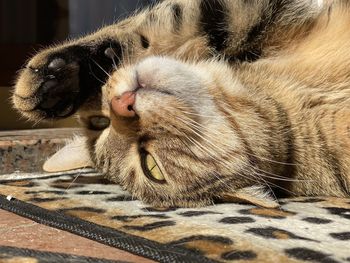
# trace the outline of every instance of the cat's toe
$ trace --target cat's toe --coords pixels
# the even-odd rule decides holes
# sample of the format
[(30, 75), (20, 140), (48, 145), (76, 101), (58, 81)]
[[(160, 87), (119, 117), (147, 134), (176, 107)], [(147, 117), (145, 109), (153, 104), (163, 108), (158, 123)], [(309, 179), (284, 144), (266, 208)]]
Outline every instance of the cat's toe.
[(66, 90), (64, 85), (60, 85), (58, 81), (54, 80), (49, 80), (45, 82), (40, 88), (37, 93), (38, 98), (40, 98), (40, 102), (38, 104), (35, 109), (45, 114), (45, 116), (50, 118), (63, 117), (61, 118), (71, 115), (72, 111), (74, 110), (74, 106), (76, 98), (72, 92), (68, 90)]
[(76, 110), (79, 97), (79, 65), (75, 60), (69, 61), (63, 57), (59, 57), (59, 54), (45, 56), (41, 59), (35, 57), (21, 72), (15, 87), (13, 98), (14, 106), (24, 115), (31, 119), (36, 120), (46, 118), (61, 118), (69, 116)]
[(65, 65), (66, 67), (67, 62), (62, 58), (57, 58), (53, 59), (50, 63), (49, 62), (48, 69), (56, 71), (60, 71)]
[[(101, 91), (101, 87), (108, 77), (110, 72), (116, 64), (121, 53), (121, 45), (115, 42), (109, 40), (104, 42), (67, 45), (55, 48), (50, 48), (43, 51), (34, 56), (20, 73), (14, 90), (13, 101), (15, 107), (23, 115), (32, 120), (55, 119), (68, 117), (74, 113), (90, 98), (97, 98)], [(115, 57), (111, 57), (113, 52)]]

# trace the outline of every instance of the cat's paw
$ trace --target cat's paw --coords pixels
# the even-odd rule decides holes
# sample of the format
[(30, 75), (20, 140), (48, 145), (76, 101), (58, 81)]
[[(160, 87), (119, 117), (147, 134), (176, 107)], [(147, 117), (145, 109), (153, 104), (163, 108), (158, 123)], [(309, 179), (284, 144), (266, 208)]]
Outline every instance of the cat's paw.
[(113, 68), (113, 58), (110, 53), (116, 54), (120, 54), (120, 45), (111, 41), (106, 41), (98, 43), (71, 44), (54, 48), (50, 48), (43, 51), (34, 56), (20, 73), (14, 90), (13, 99), (14, 106), (25, 116), (33, 120), (64, 118), (71, 115), (91, 96), (93, 96), (100, 92), (100, 88), (107, 77), (107, 73)]

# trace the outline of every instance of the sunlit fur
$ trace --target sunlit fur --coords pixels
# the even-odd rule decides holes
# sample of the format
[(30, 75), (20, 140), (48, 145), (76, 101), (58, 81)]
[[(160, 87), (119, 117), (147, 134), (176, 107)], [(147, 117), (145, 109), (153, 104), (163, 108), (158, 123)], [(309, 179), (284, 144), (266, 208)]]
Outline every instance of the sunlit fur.
[[(111, 118), (111, 126), (100, 132), (88, 132), (90, 153), (97, 167), (106, 173), (108, 178), (123, 185), (135, 197), (157, 206), (197, 206), (210, 204), (245, 187), (260, 185), (279, 194), (349, 196), (349, 75), (349, 16), (346, 1), (339, 7), (328, 8), (328, 0), (323, 8), (318, 5), (320, 1), (298, 0), (241, 0), (165, 0), (159, 4), (119, 23), (102, 29), (92, 35), (41, 51), (31, 59), (19, 75), (13, 98), (14, 105), (23, 115), (35, 121), (57, 118), (36, 107), (50, 98), (44, 96), (50, 85), (45, 86), (52, 77), (60, 80), (52, 89), (62, 91), (62, 99), (74, 95), (86, 94), (86, 100), (76, 106), (82, 122), (87, 122), (90, 116), (102, 114)], [(120, 118), (109, 112), (111, 99), (134, 87), (141, 82), (147, 86), (138, 91), (135, 107), (139, 118), (131, 119)], [(146, 177), (140, 166), (140, 148), (152, 154), (166, 178), (167, 184), (158, 184)], [(121, 53), (109, 60), (105, 57), (103, 43), (118, 42)], [(48, 71), (48, 65), (55, 55), (69, 60), (65, 66), (56, 71)], [(202, 14), (203, 2), (205, 11), (216, 15), (218, 21)], [(178, 7), (183, 11), (180, 24), (175, 15), (181, 14)], [(89, 51), (80, 55), (81, 48)], [(95, 68), (87, 71), (86, 64)], [(217, 8), (224, 6), (224, 13)], [(203, 18), (208, 23), (203, 27)]]
[[(321, 16), (310, 34), (275, 57), (260, 60), (234, 69), (224, 61), (189, 62), (163, 57), (150, 57), (115, 71), (103, 88), (104, 112), (110, 116), (113, 124), (96, 140), (94, 156), (97, 165), (107, 174), (108, 178), (121, 184), (136, 197), (157, 206), (196, 206), (209, 204), (226, 194), (247, 186), (260, 185), (291, 195), (325, 195), (343, 197), (350, 197), (350, 132), (349, 128), (350, 106), (350, 46), (350, 10), (348, 4), (336, 4)], [(128, 119), (119, 117), (109, 110), (109, 103), (114, 96), (120, 96), (123, 92), (136, 89), (139, 82), (146, 86), (137, 91), (135, 109), (139, 118)], [(140, 152), (141, 147), (153, 155), (165, 176), (167, 184), (159, 184), (147, 178), (140, 166)]]
[[(81, 111), (92, 111), (100, 108), (95, 99), (106, 77), (100, 68), (96, 66), (96, 56), (103, 56), (103, 50), (99, 50), (101, 45), (115, 42), (121, 46), (121, 54), (116, 54), (115, 61), (110, 60), (108, 65), (100, 63), (102, 68), (107, 71), (114, 64), (118, 67), (133, 60), (152, 55), (169, 55), (184, 59), (198, 60), (220, 55), (234, 61), (254, 60), (261, 57), (265, 57), (302, 37), (313, 24), (314, 20), (322, 9), (317, 0), (290, 0), (286, 1), (274, 0), (253, 0), (249, 1), (241, 0), (166, 0), (154, 6), (146, 9), (118, 23), (104, 28), (88, 36), (42, 50), (30, 60), (24, 69), (20, 71), (16, 84), (13, 99), (14, 106), (25, 116), (34, 121), (43, 120), (53, 117), (38, 109), (38, 105), (47, 99), (42, 94), (40, 88), (49, 78), (51, 74), (45, 69), (53, 57), (66, 57), (73, 60), (64, 67), (59, 74), (63, 75), (55, 88), (74, 94), (85, 92), (90, 94), (83, 105), (79, 105)], [(78, 60), (83, 56), (85, 60), (82, 64), (95, 68), (84, 73)], [(92, 53), (81, 53), (74, 51), (66, 51), (73, 47), (84, 47)], [(82, 84), (84, 79), (88, 85), (92, 82), (89, 78), (97, 82), (96, 87), (88, 87)], [(143, 46), (142, 39), (147, 39), (149, 47)]]

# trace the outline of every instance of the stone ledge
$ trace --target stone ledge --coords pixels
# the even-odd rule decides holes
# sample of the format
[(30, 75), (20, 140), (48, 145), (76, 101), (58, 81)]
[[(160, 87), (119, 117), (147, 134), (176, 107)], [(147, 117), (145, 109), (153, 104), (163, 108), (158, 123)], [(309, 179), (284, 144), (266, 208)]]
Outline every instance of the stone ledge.
[(65, 128), (61, 129), (48, 129), (34, 130), (12, 131), (8, 131), (0, 132), (0, 174), (7, 174), (17, 172), (23, 172), (27, 173), (34, 172), (42, 172), (42, 166), (45, 160), (65, 144), (66, 140), (70, 138), (75, 134), (81, 134), (83, 130), (72, 128)]

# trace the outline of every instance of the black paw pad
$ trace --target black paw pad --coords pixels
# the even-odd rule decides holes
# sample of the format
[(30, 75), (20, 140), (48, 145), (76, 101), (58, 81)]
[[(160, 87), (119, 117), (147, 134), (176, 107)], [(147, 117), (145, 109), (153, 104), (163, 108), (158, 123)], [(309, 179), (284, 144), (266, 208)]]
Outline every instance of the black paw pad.
[(47, 81), (43, 84), (41, 88), (40, 93), (45, 94), (50, 92), (54, 90), (55, 87), (57, 87), (58, 83), (56, 80), (51, 80)]
[(47, 117), (65, 117), (71, 114), (74, 108), (74, 102), (75, 96), (69, 92), (63, 87), (60, 84), (57, 80), (49, 80), (44, 82), (41, 87), (38, 94), (41, 99), (41, 103), (36, 108), (44, 112), (45, 112)]
[(101, 91), (101, 87), (108, 77), (108, 73), (119, 64), (119, 60), (122, 54), (122, 45), (112, 40), (107, 40), (100, 43), (73, 45), (67, 46), (55, 51), (46, 57), (46, 64), (37, 68), (29, 66), (28, 67), (32, 72), (38, 87), (34, 95), (36, 104), (33, 108), (42, 115), (43, 118), (64, 118), (74, 114), (85, 101), (91, 97), (97, 97)]
[(60, 58), (57, 58), (53, 59), (50, 63), (49, 62), (48, 69), (56, 71), (58, 71), (64, 67), (65, 65), (66, 67), (66, 61), (64, 59)]

